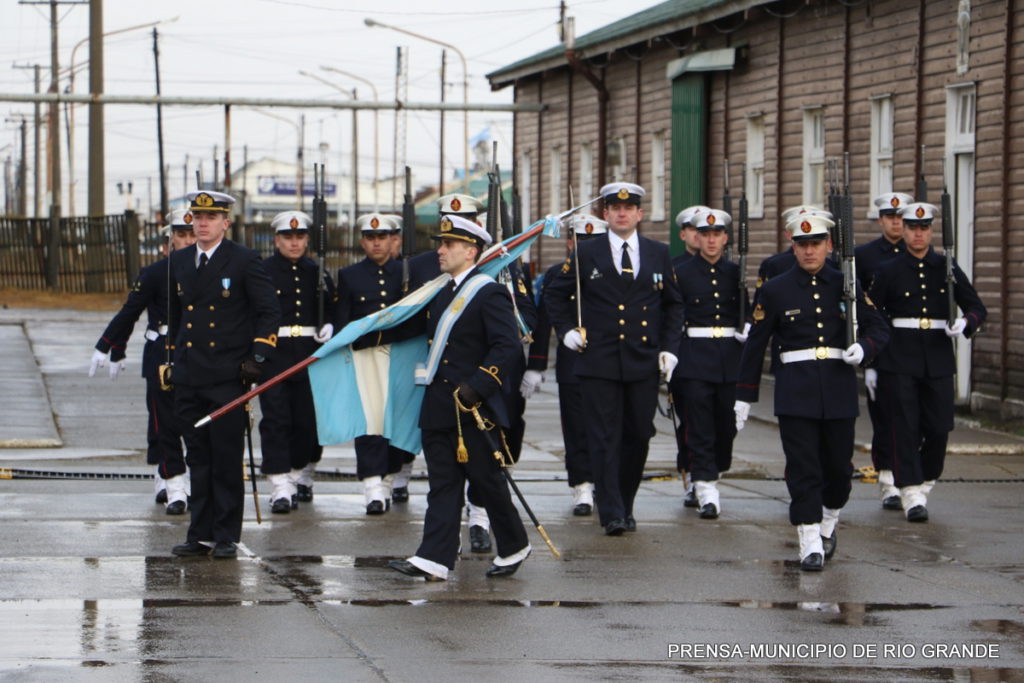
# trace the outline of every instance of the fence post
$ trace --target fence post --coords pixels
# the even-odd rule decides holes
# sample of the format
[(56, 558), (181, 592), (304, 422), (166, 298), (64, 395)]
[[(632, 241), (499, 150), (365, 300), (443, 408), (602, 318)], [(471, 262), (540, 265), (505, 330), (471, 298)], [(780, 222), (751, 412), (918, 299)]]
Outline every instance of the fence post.
[(140, 268), (140, 242), (139, 237), (140, 227), (138, 215), (130, 209), (125, 211), (124, 230), (124, 260), (126, 272), (126, 286), (130, 288)]

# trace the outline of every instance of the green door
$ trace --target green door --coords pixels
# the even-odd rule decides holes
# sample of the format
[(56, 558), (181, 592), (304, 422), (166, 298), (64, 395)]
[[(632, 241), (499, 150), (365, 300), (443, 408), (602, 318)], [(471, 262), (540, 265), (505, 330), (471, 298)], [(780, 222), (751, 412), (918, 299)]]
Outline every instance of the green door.
[[(684, 207), (706, 203), (707, 129), (707, 93), (706, 76), (701, 73), (685, 73), (672, 81), (671, 174), (671, 221)], [(672, 227), (670, 231), (670, 248), (673, 255), (681, 253), (685, 249), (678, 235), (679, 230)]]

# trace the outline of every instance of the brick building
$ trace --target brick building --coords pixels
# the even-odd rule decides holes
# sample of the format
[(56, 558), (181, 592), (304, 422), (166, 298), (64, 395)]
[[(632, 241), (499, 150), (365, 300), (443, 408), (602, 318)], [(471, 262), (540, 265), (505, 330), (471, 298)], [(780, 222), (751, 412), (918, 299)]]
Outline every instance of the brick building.
[[(823, 202), (827, 161), (849, 158), (849, 188), (854, 198), (858, 244), (878, 236), (871, 198), (888, 190), (916, 193), (922, 178), (928, 186), (927, 200), (937, 204), (944, 184), (950, 189), (957, 229), (956, 257), (990, 310), (983, 333), (959, 345), (958, 401), (1012, 415), (1024, 415), (1024, 233), (1011, 227), (1024, 208), (1024, 88), (1024, 3), (1010, 0), (670, 0), (488, 74), (493, 89), (513, 87), (515, 102), (544, 102), (544, 112), (515, 114), (515, 152), (524, 216), (534, 218), (568, 207), (570, 185), (577, 199), (592, 196), (604, 181), (635, 180), (648, 188), (644, 233), (681, 248), (672, 218), (682, 207), (699, 202), (721, 207), (727, 168), (734, 209), (742, 185), (750, 202), (750, 277), (761, 259), (783, 248), (777, 214), (791, 204)], [(541, 240), (532, 253), (542, 268), (565, 255), (562, 243)]]

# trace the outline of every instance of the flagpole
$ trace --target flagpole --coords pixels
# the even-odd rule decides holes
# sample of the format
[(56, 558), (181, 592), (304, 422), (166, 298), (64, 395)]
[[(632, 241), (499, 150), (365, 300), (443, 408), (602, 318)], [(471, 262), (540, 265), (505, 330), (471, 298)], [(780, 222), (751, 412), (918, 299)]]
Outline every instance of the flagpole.
[[(202, 427), (232, 411), (272, 387), (300, 372), (317, 361), (319, 357), (314, 355), (306, 358), (264, 382), (254, 387), (237, 398), (224, 405), (197, 421), (193, 427), (197, 428)], [(556, 216), (549, 216), (533, 224), (529, 229), (505, 242), (496, 245), (487, 251), (475, 266), (479, 267), (503, 255), (508, 251), (519, 246), (524, 242), (538, 236), (552, 220), (558, 221), (584, 208), (597, 201), (600, 197), (596, 197), (584, 203), (567, 210)]]

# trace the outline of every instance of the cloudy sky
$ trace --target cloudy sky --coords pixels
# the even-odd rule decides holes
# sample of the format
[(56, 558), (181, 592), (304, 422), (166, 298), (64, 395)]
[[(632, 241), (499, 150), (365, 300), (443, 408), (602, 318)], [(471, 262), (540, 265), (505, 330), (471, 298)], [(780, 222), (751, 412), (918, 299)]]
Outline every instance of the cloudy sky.
[[(320, 69), (328, 65), (373, 81), (382, 100), (394, 100), (396, 46), (409, 48), (409, 101), (439, 101), (441, 46), (387, 29), (366, 27), (366, 17), (458, 46), (468, 62), (470, 102), (511, 102), (511, 88), (492, 94), (484, 74), (557, 44), (558, 0), (489, 0), (483, 3), (432, 0), (176, 0), (172, 2), (104, 1), (104, 24), (105, 40), (105, 91), (110, 94), (151, 94), (155, 91), (151, 27), (131, 28), (159, 21), (161, 82), (164, 95), (185, 95), (338, 99), (338, 88), (357, 88), (359, 99), (373, 99), (369, 85)], [(149, 202), (148, 182), (152, 182), (153, 203), (158, 204), (155, 112), (149, 107), (123, 105), (106, 108), (107, 212), (125, 208), (115, 183), (133, 181), (136, 205), (144, 210)], [(0, 92), (32, 93), (33, 71), (13, 67), (37, 63), (44, 66), (43, 90), (49, 83), (50, 45), (49, 7), (0, 0)], [(201, 161), (205, 178), (212, 177), (214, 145), (223, 154), (223, 118), (221, 108), (168, 107), (164, 109), (165, 161), (170, 164), (169, 191), (172, 197), (181, 193), (186, 156), (190, 176)], [(237, 107), (232, 110), (232, 167), (241, 167), (243, 146), (247, 146), (249, 161), (268, 157), (295, 160), (299, 109), (275, 109), (271, 115)], [(350, 168), (351, 114), (346, 111), (306, 110), (305, 157), (309, 165), (326, 150), (328, 171)], [(408, 116), (408, 160), (419, 182), (433, 182), (438, 175), (438, 114), (412, 111)], [(659, 2), (652, 0), (624, 3), (619, 0), (575, 0), (568, 3), (568, 14), (575, 17), (578, 36)], [(59, 6), (59, 39), (61, 68), (69, 66), (73, 47), (89, 35), (89, 7), (83, 4)], [(470, 113), (470, 137), (488, 125), (499, 146), (499, 162), (508, 167), (511, 147), (511, 114)], [(87, 112), (83, 105), (75, 112), (76, 213), (85, 213)], [(451, 169), (462, 164), (461, 113), (446, 116), (446, 159)], [(360, 113), (360, 177), (372, 178), (372, 113)], [(382, 176), (390, 171), (393, 155), (393, 115), (388, 111), (379, 115)], [(458, 102), (462, 97), (462, 74), (458, 56), (448, 53), (446, 99)], [(17, 154), (17, 124), (6, 120), (0, 130), (0, 160)], [(87, 42), (75, 52), (75, 93), (88, 91)], [(5, 119), (32, 112), (31, 105), (0, 102)], [(300, 74), (300, 69), (314, 73), (334, 86)]]

